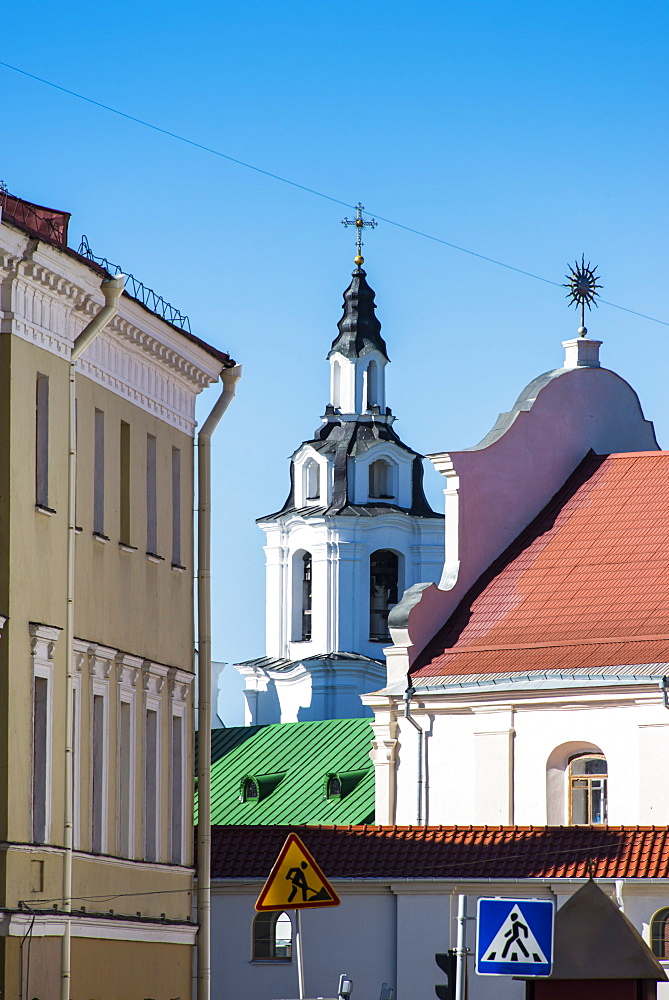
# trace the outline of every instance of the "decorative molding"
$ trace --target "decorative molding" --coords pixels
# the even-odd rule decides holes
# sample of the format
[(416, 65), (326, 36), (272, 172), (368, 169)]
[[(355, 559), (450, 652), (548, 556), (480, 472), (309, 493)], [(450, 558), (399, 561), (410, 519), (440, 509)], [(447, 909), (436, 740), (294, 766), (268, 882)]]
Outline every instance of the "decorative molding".
[(52, 662), (56, 642), (62, 630), (60, 627), (48, 626), (39, 623), (29, 622), (29, 631), (31, 638), (31, 650), (33, 657), (46, 663)]
[(194, 675), (181, 670), (175, 667), (170, 667), (167, 672), (169, 696), (173, 703), (187, 703), (189, 691), (193, 688)]

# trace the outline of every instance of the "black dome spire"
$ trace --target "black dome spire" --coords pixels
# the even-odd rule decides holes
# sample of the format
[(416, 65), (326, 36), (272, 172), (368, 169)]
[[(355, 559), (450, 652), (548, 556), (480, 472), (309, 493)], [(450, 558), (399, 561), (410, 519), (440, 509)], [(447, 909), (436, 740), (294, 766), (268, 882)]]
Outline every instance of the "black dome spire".
[(379, 351), (384, 358), (389, 361), (386, 346), (381, 334), (381, 324), (375, 314), (375, 293), (366, 281), (366, 273), (360, 265), (352, 273), (352, 280), (344, 294), (343, 315), (338, 324), (339, 333), (333, 342), (330, 354), (336, 351), (348, 358), (355, 358), (372, 349)]

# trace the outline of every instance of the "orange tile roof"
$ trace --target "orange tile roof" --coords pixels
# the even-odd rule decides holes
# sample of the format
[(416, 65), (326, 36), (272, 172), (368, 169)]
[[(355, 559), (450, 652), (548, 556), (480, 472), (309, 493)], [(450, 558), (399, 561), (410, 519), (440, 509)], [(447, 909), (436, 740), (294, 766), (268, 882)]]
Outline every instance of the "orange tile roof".
[(297, 832), (328, 878), (411, 879), (442, 879), (586, 878), (590, 869), (597, 878), (666, 878), (669, 874), (669, 827), (507, 827), (439, 826), (427, 827), (395, 826), (282, 826), (266, 827), (212, 826), (212, 875), (214, 879), (266, 878), (289, 832)]
[(669, 663), (669, 452), (638, 452), (600, 457), (592, 454), (584, 460), (557, 495), (471, 589), (446, 624), (418, 656), (411, 674), (420, 677), (586, 669), (606, 666)]

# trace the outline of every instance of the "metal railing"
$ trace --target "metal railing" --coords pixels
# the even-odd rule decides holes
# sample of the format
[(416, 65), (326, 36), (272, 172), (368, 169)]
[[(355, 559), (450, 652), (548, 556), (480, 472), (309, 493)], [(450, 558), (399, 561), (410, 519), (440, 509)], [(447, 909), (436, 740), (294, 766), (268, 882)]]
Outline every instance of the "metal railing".
[[(124, 270), (122, 271), (127, 276), (126, 280), (125, 291), (155, 313), (173, 325), (191, 334), (191, 329), (189, 317), (183, 314), (161, 296), (146, 286), (133, 275)], [(106, 258), (97, 256), (92, 252), (87, 237), (83, 234), (78, 251), (80, 255), (98, 264), (112, 277), (122, 270), (118, 265), (113, 264)]]

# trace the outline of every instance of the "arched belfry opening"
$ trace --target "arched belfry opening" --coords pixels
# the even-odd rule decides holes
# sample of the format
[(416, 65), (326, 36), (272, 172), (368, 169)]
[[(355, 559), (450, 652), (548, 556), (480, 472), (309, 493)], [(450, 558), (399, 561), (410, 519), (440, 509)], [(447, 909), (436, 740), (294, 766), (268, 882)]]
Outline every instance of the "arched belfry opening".
[(369, 465), (369, 495), (371, 499), (383, 499), (385, 500), (394, 499), (395, 493), (393, 482), (394, 467), (390, 462), (384, 459), (378, 459)]
[(398, 554), (390, 550), (376, 550), (370, 557), (370, 598), (369, 635), (371, 641), (387, 641), (390, 637), (388, 623), (388, 618), (391, 608), (398, 603), (399, 579), (399, 559)]

